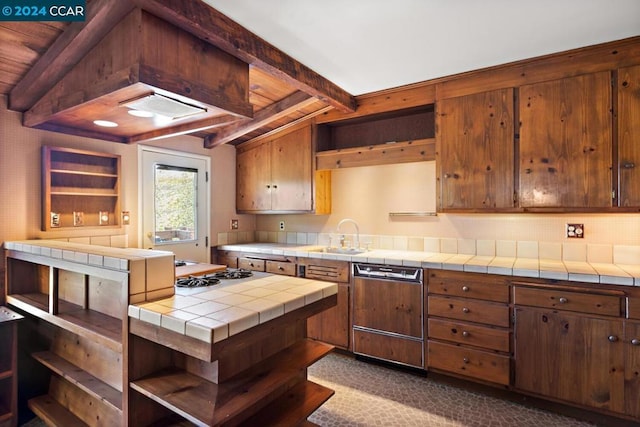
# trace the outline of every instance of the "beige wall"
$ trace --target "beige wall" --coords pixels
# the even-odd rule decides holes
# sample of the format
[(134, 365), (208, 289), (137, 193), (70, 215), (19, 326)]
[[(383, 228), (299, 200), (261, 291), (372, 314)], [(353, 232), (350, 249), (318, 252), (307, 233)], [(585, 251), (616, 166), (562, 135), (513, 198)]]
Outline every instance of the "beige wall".
[[(586, 232), (584, 240), (571, 239), (571, 241), (592, 244), (640, 245), (640, 214), (440, 214), (436, 217), (414, 218), (391, 218), (387, 213), (402, 210), (429, 210), (428, 198), (435, 198), (435, 179), (427, 180), (425, 176), (434, 177), (429, 173), (415, 168), (415, 164), (394, 165), (390, 174), (387, 167), (377, 166), (336, 170), (332, 172), (333, 211), (331, 215), (320, 216), (308, 215), (258, 215), (256, 227), (260, 231), (277, 231), (279, 221), (285, 221), (286, 232), (333, 233), (339, 220), (347, 217), (355, 219), (359, 223), (361, 235), (378, 235), (432, 237), (446, 238), (556, 242), (567, 242), (565, 235), (565, 225), (569, 222), (584, 223)], [(424, 182), (428, 189), (420, 189), (419, 182)], [(345, 228), (342, 232), (353, 233), (353, 228)], [(428, 161), (423, 169), (429, 169)]]
[[(130, 247), (138, 247), (138, 145), (129, 145), (66, 135), (57, 133), (26, 128), (21, 125), (22, 114), (7, 110), (7, 97), (0, 97), (0, 241), (43, 238), (81, 237), (91, 235), (128, 234)], [(113, 153), (122, 155), (122, 209), (131, 211), (132, 224), (116, 230), (99, 228), (63, 230), (44, 232), (40, 230), (41, 202), (41, 145), (51, 145)], [(228, 231), (230, 218), (240, 218), (240, 230), (253, 230), (255, 225), (254, 216), (235, 215), (235, 147), (223, 146), (210, 150), (204, 149), (202, 139), (188, 136), (181, 136), (143, 143), (150, 145), (210, 156), (212, 160), (211, 185), (212, 214), (211, 227), (211, 236), (216, 236), (218, 232)]]

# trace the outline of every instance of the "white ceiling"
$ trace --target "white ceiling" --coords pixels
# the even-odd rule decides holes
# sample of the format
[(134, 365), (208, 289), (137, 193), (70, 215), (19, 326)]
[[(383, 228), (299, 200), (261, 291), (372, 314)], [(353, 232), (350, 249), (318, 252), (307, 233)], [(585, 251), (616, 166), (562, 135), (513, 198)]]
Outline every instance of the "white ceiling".
[(216, 9), (353, 95), (357, 95), (523, 59), (624, 38), (640, 34), (640, 0), (333, 0), (203, 0)]

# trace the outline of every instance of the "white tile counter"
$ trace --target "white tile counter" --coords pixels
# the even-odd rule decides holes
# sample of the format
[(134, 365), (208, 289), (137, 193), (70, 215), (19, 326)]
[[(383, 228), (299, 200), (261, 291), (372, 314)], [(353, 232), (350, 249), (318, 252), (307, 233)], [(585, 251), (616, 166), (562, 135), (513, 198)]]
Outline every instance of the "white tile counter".
[[(274, 254), (370, 263), (485, 273), (493, 274), (584, 282), (615, 285), (640, 286), (640, 246), (613, 247), (612, 263), (587, 260), (586, 249), (581, 252), (576, 250), (576, 244), (563, 245), (559, 244), (551, 244), (556, 251), (548, 251), (547, 245), (541, 243), (540, 247), (544, 249), (539, 251), (537, 242), (518, 242), (519, 253), (523, 256), (501, 256), (452, 253), (411, 251), (376, 249), (355, 255), (338, 254), (323, 252), (321, 246), (284, 244), (276, 243), (253, 243), (221, 245), (217, 249), (233, 251)], [(576, 252), (585, 253), (583, 261)], [(549, 253), (555, 258), (546, 258)], [(563, 247), (566, 257), (562, 257)]]
[(286, 276), (272, 275), (265, 273), (256, 273), (248, 279), (228, 280), (218, 285), (196, 288), (177, 288), (174, 296), (156, 301), (129, 305), (129, 316), (202, 341), (213, 344), (231, 336), (337, 293), (338, 285), (333, 283)]

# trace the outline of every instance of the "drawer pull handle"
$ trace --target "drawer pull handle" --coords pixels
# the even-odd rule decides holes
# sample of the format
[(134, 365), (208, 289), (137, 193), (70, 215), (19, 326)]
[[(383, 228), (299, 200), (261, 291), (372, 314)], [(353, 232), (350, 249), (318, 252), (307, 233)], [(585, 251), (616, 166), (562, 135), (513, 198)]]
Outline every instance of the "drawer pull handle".
[(281, 266), (278, 266), (278, 270), (282, 271), (285, 269)]
[(568, 301), (568, 299), (564, 297), (560, 297), (559, 300), (560, 303), (563, 304), (567, 303)]
[(463, 292), (468, 292), (470, 290), (468, 286), (463, 286), (462, 289)]
[(640, 339), (632, 339), (631, 342), (632, 345), (636, 346), (640, 346)]
[(467, 331), (463, 331), (462, 334), (463, 337), (469, 337), (470, 335), (471, 334)]
[(613, 342), (617, 342), (618, 341), (618, 337), (614, 335), (610, 335), (609, 337), (608, 335), (608, 340), (613, 343)]
[(471, 361), (466, 357), (464, 357), (463, 360), (464, 363), (467, 364)]
[(462, 307), (462, 312), (465, 313), (469, 313), (470, 309), (469, 311), (469, 308), (465, 307), (463, 309)]

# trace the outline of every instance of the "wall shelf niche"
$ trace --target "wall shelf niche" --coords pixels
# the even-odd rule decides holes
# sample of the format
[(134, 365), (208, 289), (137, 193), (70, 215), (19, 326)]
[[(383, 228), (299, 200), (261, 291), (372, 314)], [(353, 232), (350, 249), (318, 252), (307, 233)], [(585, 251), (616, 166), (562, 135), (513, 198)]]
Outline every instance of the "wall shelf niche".
[(316, 166), (318, 170), (362, 166), (435, 160), (435, 120), (433, 104), (395, 111), (369, 115), (357, 118), (328, 123), (318, 124), (316, 132)]
[(120, 174), (121, 160), (119, 155), (56, 147), (42, 146), (42, 231), (48, 231), (62, 228), (95, 227), (120, 227)]

